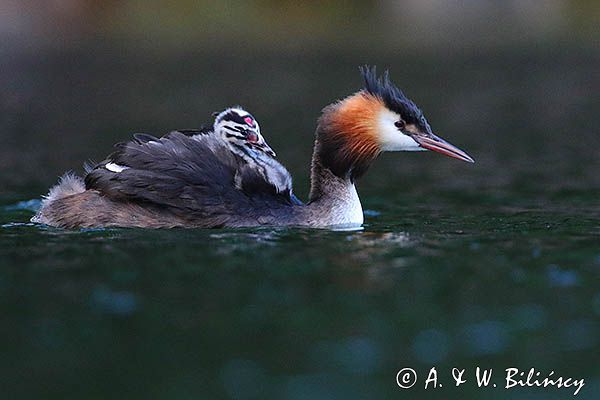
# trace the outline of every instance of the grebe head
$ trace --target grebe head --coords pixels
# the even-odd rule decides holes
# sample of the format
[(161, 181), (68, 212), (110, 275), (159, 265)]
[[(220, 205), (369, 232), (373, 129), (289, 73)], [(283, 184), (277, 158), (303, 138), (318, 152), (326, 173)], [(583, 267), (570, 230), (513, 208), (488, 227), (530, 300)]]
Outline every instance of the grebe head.
[(365, 81), (365, 87), (364, 92), (368, 95), (374, 97), (375, 101), (382, 103), (377, 118), (376, 127), (379, 144), (382, 151), (413, 151), (432, 150), (454, 158), (473, 163), (475, 161), (463, 151), (434, 135), (429, 124), (420, 109), (410, 100), (405, 96), (403, 92), (390, 81), (388, 71), (385, 71), (381, 78), (377, 78), (376, 68), (362, 67), (361, 72)]
[(364, 66), (360, 70), (365, 82), (364, 88), (356, 93), (325, 108), (321, 117), (317, 134), (320, 140), (319, 150), (320, 156), (328, 167), (339, 177), (349, 173), (352, 178), (361, 175), (381, 151), (417, 151), (432, 150), (448, 156), (472, 163), (473, 159), (463, 151), (435, 135), (421, 110), (397, 87), (391, 82), (387, 70), (382, 77), (377, 77), (376, 68)]
[(275, 158), (275, 153), (266, 142), (264, 138), (261, 134), (259, 124), (251, 114), (240, 107), (231, 107), (217, 114), (214, 123), (214, 132), (222, 137), (226, 141), (234, 145), (243, 146), (267, 153), (271, 156)]

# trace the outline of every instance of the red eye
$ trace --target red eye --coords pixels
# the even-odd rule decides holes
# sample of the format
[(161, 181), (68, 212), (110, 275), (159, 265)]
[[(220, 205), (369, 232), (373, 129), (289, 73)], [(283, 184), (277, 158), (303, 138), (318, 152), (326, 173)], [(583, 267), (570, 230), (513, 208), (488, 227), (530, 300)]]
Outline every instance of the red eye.
[(254, 127), (254, 121), (251, 117), (247, 116), (249, 117), (245, 117), (244, 120), (249, 126)]

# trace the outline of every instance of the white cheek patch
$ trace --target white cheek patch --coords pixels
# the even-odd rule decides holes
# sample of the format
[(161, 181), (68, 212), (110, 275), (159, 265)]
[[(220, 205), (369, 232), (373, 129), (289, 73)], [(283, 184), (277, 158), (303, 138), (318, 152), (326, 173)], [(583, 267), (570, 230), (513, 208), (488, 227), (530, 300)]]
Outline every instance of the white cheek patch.
[(126, 166), (122, 166), (115, 163), (110, 162), (105, 165), (105, 167), (106, 169), (112, 172), (119, 173), (127, 169), (129, 169), (130, 168)]
[(380, 112), (378, 123), (379, 140), (382, 151), (426, 151), (417, 142), (408, 135), (404, 134), (395, 126), (395, 122), (401, 119), (399, 115), (387, 109), (385, 109)]

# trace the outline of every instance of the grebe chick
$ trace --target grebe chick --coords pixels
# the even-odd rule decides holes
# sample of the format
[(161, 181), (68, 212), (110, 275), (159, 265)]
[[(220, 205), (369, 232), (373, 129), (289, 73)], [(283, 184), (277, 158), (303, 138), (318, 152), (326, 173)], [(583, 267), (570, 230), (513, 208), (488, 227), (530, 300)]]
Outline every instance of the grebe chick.
[[(239, 157), (239, 164), (234, 177), (236, 188), (249, 192), (258, 190), (271, 191), (275, 194), (289, 198), (294, 204), (303, 204), (292, 192), (292, 179), (289, 173), (275, 158), (275, 153), (267, 143), (261, 132), (258, 122), (251, 114), (239, 106), (235, 106), (214, 114), (215, 118), (212, 130), (204, 126), (200, 130), (190, 129), (173, 131), (164, 136), (167, 141), (171, 135), (183, 134), (197, 140), (222, 140), (236, 157)], [(115, 146), (119, 149), (93, 168), (88, 170), (85, 180), (86, 189), (95, 189), (100, 190), (107, 185), (101, 182), (127, 169), (134, 168), (150, 172), (157, 166), (152, 162), (141, 165), (132, 165), (136, 160), (128, 158), (125, 149), (129, 143), (120, 143)], [(161, 140), (151, 135), (138, 133), (134, 135), (133, 142), (139, 145), (150, 144), (156, 144)]]
[(217, 114), (214, 123), (213, 131), (229, 144), (232, 151), (244, 160), (246, 164), (241, 164), (240, 168), (236, 173), (234, 180), (236, 187), (241, 190), (252, 191), (260, 190), (257, 186), (263, 186), (262, 190), (273, 190), (277, 194), (283, 194), (291, 199), (294, 204), (303, 204), (292, 192), (292, 178), (286, 168), (275, 159), (276, 154), (267, 143), (262, 134), (257, 120), (247, 111), (238, 106), (229, 108)]
[(387, 72), (380, 79), (373, 68), (363, 67), (361, 71), (365, 82), (364, 88), (353, 94), (324, 108), (317, 125), (311, 168), (311, 190), (308, 204), (295, 204), (289, 197), (272, 190), (272, 185), (246, 183), (257, 181), (267, 182), (252, 168), (248, 177), (242, 176), (240, 189), (238, 173), (248, 163), (222, 140), (216, 140), (209, 135), (187, 136), (180, 132), (174, 132), (156, 141), (141, 142), (135, 140), (122, 145), (114, 162), (117, 166), (132, 165), (116, 173), (100, 175), (93, 189), (76, 188), (64, 196), (55, 196), (46, 200), (33, 221), (66, 228), (115, 226), (156, 228), (179, 227), (240, 227), (263, 226), (359, 227), (363, 222), (363, 213), (355, 184), (382, 151), (433, 151), (468, 162), (474, 162), (466, 153), (435, 135), (420, 109), (391, 82)]

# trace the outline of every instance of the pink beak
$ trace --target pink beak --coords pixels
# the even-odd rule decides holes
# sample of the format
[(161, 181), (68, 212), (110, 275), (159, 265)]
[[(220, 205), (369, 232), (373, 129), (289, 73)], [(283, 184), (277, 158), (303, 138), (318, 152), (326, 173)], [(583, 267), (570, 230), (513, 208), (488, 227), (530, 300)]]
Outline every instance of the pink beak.
[(451, 144), (433, 134), (428, 134), (426, 135), (413, 135), (412, 138), (422, 147), (426, 149), (440, 153), (453, 158), (472, 163), (474, 163), (474, 160), (468, 154)]

